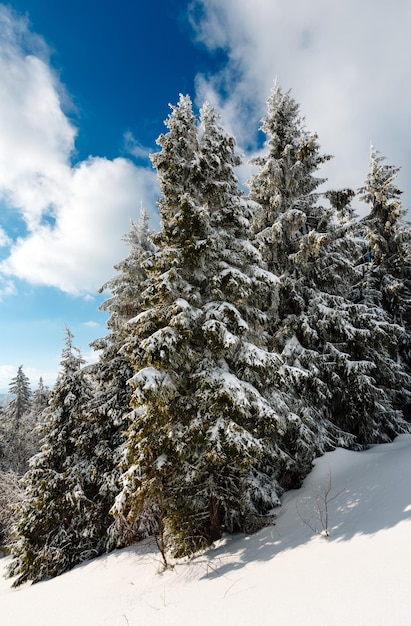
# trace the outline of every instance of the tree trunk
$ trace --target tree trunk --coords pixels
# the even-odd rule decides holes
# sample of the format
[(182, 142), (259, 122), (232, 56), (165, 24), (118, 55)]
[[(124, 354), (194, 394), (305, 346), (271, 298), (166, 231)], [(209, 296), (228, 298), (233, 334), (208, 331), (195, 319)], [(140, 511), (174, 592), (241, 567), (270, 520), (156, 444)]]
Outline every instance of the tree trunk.
[(222, 533), (222, 527), (223, 513), (221, 505), (219, 501), (214, 495), (210, 495), (210, 524), (209, 535), (210, 543), (220, 538)]

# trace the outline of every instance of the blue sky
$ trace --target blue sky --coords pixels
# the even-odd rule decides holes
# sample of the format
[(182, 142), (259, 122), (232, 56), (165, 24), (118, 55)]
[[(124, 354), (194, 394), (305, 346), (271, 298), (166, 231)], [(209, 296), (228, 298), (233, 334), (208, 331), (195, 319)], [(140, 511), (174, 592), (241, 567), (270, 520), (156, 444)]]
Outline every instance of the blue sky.
[[(106, 315), (97, 310), (103, 298), (97, 289), (113, 275), (113, 265), (128, 253), (121, 240), (144, 203), (157, 227), (156, 201), (159, 189), (147, 155), (156, 149), (155, 139), (163, 131), (169, 103), (177, 103), (179, 93), (189, 93), (198, 107), (206, 98), (219, 109), (225, 127), (236, 135), (246, 161), (261, 147), (258, 129), (272, 83), (276, 77), (285, 89), (291, 88), (310, 129), (317, 131), (324, 150), (336, 155), (325, 173), (333, 186), (359, 187), (366, 176), (371, 142), (387, 157), (387, 161), (402, 168), (399, 180), (405, 207), (411, 203), (411, 119), (410, 41), (411, 7), (407, 0), (394, 0), (388, 5), (380, 0), (294, 0), (286, 5), (282, 0), (150, 0), (118, 0), (113, 4), (92, 0), (16, 0), (0, 6), (0, 393), (6, 391), (20, 364), (35, 387), (41, 375), (49, 386), (54, 383), (67, 325), (86, 358), (93, 359), (88, 343), (105, 334)], [(250, 166), (244, 165), (238, 176), (246, 181)]]

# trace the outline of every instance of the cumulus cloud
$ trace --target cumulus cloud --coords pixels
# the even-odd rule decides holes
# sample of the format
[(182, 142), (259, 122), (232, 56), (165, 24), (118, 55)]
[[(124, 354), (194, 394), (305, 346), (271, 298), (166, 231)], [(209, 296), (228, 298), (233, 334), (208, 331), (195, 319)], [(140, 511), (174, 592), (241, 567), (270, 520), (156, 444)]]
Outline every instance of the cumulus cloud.
[(225, 122), (234, 132), (244, 146), (251, 146), (256, 129), (248, 121), (264, 116), (265, 102), (276, 77), (284, 89), (292, 88), (292, 94), (299, 103), (309, 129), (317, 132), (324, 150), (336, 156), (326, 171), (333, 185), (359, 187), (367, 174), (370, 141), (374, 143), (390, 162), (403, 168), (400, 185), (411, 187), (409, 142), (410, 128), (411, 81), (409, 75), (411, 5), (405, 0), (394, 0), (388, 5), (380, 0), (333, 2), (326, 0), (297, 0), (287, 3), (277, 0), (199, 0), (192, 3), (192, 21), (195, 26), (198, 40), (210, 50), (223, 49), (227, 56), (227, 64), (218, 75), (197, 77), (197, 91), (199, 100), (209, 99), (220, 108)]
[[(122, 158), (111, 160), (96, 157), (72, 166), (72, 158), (75, 145), (76, 129), (63, 110), (64, 89), (49, 63), (47, 47), (41, 38), (32, 33), (26, 20), (16, 15), (12, 10), (0, 5), (0, 198), (9, 210), (17, 211), (25, 222), (26, 232), (11, 244), (9, 256), (0, 264), (0, 272), (9, 290), (13, 276), (35, 284), (53, 286), (72, 294), (94, 292), (113, 273), (112, 266), (124, 256), (124, 245), (120, 238), (129, 230), (130, 218), (137, 216), (141, 201), (150, 210), (154, 205), (157, 189), (155, 176), (151, 168), (137, 167), (131, 162)], [(9, 232), (0, 226), (0, 245), (10, 245)]]
[(124, 256), (124, 245), (120, 238), (130, 228), (130, 216), (138, 214), (139, 207), (136, 201), (143, 197), (149, 199), (155, 187), (154, 173), (137, 168), (129, 161), (119, 158), (112, 161), (101, 158), (91, 158), (71, 170), (63, 202), (55, 206), (53, 224), (40, 224), (28, 236), (18, 239), (11, 251), (9, 258), (0, 265), (4, 273), (15, 276), (35, 284), (44, 284), (54, 286), (68, 293), (77, 294), (96, 290), (113, 272), (112, 265)]
[[(33, 38), (25, 19), (18, 17), (5, 7), (0, 5), (0, 193), (9, 205), (21, 211), (30, 228), (34, 228), (49, 207), (60, 201), (69, 172), (69, 159), (74, 147), (76, 130), (62, 112), (60, 94), (63, 90), (56, 76), (48, 65), (46, 60), (26, 51), (27, 46), (32, 46)], [(38, 52), (40, 39), (36, 38), (36, 48)]]

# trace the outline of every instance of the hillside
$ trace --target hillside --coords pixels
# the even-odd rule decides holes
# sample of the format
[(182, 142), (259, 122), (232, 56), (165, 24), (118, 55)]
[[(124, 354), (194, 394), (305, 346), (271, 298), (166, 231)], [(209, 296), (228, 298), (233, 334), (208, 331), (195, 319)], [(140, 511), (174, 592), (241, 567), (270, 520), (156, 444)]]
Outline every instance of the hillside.
[[(152, 545), (144, 544), (101, 557), (55, 579), (32, 586), (25, 585), (16, 590), (10, 588), (10, 580), (0, 579), (1, 626), (169, 626), (188, 626), (277, 624), (281, 626), (388, 625), (404, 626), (411, 623), (411, 602), (409, 590), (411, 579), (411, 435), (402, 435), (391, 444), (375, 446), (364, 452), (355, 452), (339, 449), (320, 458), (300, 490), (286, 493), (274, 524), (253, 536), (227, 537), (212, 550), (193, 559), (177, 562), (173, 569), (162, 573), (159, 557)], [(330, 477), (329, 539), (316, 535), (302, 519), (312, 526), (316, 524), (316, 494), (323, 495)], [(4, 557), (0, 562), (1, 569), (8, 563)]]

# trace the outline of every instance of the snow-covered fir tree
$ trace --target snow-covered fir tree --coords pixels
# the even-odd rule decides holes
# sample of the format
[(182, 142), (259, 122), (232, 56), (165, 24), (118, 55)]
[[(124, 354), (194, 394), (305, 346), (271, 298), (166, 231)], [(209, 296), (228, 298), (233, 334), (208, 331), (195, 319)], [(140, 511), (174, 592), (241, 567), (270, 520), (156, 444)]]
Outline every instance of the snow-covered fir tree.
[[(144, 264), (149, 264), (155, 250), (151, 240), (152, 234), (149, 228), (149, 217), (147, 211), (142, 207), (139, 224), (132, 222), (130, 231), (123, 239), (129, 247), (129, 255), (114, 267), (118, 273), (101, 288), (100, 292), (109, 291), (110, 295), (100, 308), (109, 312), (107, 326), (110, 332), (106, 337), (94, 341), (90, 346), (99, 352), (99, 360), (87, 370), (94, 383), (93, 396), (88, 408), (94, 415), (94, 420), (98, 421), (101, 428), (99, 448), (101, 456), (100, 479), (108, 497), (111, 493), (112, 502), (120, 489), (119, 482), (120, 471), (119, 465), (125, 438), (125, 431), (128, 425), (127, 417), (130, 411), (131, 389), (129, 381), (134, 373), (128, 358), (121, 349), (128, 337), (128, 321), (140, 312), (143, 286), (147, 276)], [(116, 517), (117, 523), (111, 528), (112, 542), (119, 543), (128, 541), (128, 531)]]
[(6, 447), (5, 438), (5, 433), (3, 420), (4, 414), (4, 410), (2, 406), (0, 406), (0, 468), (2, 465), (2, 460), (4, 456)]
[[(393, 356), (396, 350), (398, 358), (410, 373), (411, 364), (411, 227), (404, 219), (406, 213), (401, 204), (401, 193), (396, 184), (396, 177), (400, 169), (384, 163), (385, 159), (372, 147), (369, 172), (364, 185), (359, 191), (361, 199), (370, 206), (370, 213), (361, 221), (360, 226), (364, 247), (360, 268), (362, 272), (360, 294), (360, 300), (372, 306), (378, 305), (386, 311), (393, 323), (398, 326), (397, 341), (392, 345)], [(394, 401), (397, 407), (404, 410), (404, 414), (410, 419), (411, 415), (410, 389), (408, 380), (404, 380), (403, 384), (397, 387)]]
[(296, 429), (289, 443), (290, 454), (299, 458), (306, 453), (312, 459), (306, 446), (300, 447), (307, 435), (312, 441), (312, 454), (323, 451), (337, 441), (341, 443), (338, 432), (333, 432), (327, 407), (329, 392), (327, 386), (318, 375), (318, 368), (312, 367), (316, 351), (304, 346), (303, 338), (307, 299), (305, 292), (306, 272), (325, 280), (317, 263), (319, 253), (325, 246), (331, 213), (316, 205), (319, 195), (317, 189), (325, 180), (315, 175), (320, 165), (330, 158), (321, 154), (317, 136), (306, 131), (298, 105), (289, 92), (284, 92), (276, 82), (267, 102), (267, 114), (263, 121), (261, 129), (266, 135), (265, 152), (253, 161), (258, 170), (249, 180), (250, 198), (259, 205), (253, 224), (257, 245), (269, 269), (279, 276), (279, 303), (278, 314), (270, 323), (270, 346), (272, 350), (281, 354), (285, 361), (284, 371), (294, 395), (294, 410), (303, 417), (304, 427)]
[(410, 225), (404, 220), (406, 212), (402, 207), (401, 192), (396, 185), (396, 177), (400, 169), (383, 163), (385, 159), (372, 147), (369, 172), (364, 185), (360, 190), (360, 198), (370, 206), (370, 213), (361, 221), (366, 247), (365, 261), (367, 262), (365, 274), (365, 287), (367, 291), (363, 296), (377, 302), (391, 315), (395, 323), (411, 328), (411, 234)]
[(10, 547), (13, 558), (9, 570), (10, 576), (17, 576), (14, 584), (18, 585), (28, 580), (35, 582), (59, 575), (75, 565), (104, 551), (108, 541), (106, 534), (111, 522), (109, 511), (111, 500), (101, 488), (99, 446), (104, 444), (100, 439), (98, 424), (86, 411), (93, 390), (82, 369), (84, 361), (80, 353), (73, 345), (73, 334), (67, 329), (65, 346), (62, 352), (61, 370), (45, 413), (42, 426), (43, 436), (41, 451), (30, 460), (30, 468), (24, 478), (26, 489), (24, 499), (19, 509), (17, 522), (13, 531), (16, 538)]
[[(33, 397), (22, 366), (10, 386), (12, 399), (0, 417), (0, 540), (7, 538), (13, 559), (9, 570), (17, 584), (51, 578), (104, 551), (151, 534), (155, 537), (165, 560), (168, 549), (178, 556), (190, 554), (219, 538), (224, 530), (253, 531), (265, 524), (283, 489), (298, 486), (315, 456), (337, 445), (356, 447), (391, 439), (398, 433), (411, 431), (411, 237), (395, 182), (398, 169), (385, 165), (378, 152), (372, 151), (370, 172), (360, 194), (370, 207), (370, 215), (359, 223), (350, 204), (354, 194), (350, 189), (318, 191), (325, 180), (318, 176), (319, 167), (331, 158), (321, 152), (317, 136), (307, 131), (297, 102), (276, 83), (262, 127), (267, 137), (264, 152), (256, 159), (257, 173), (251, 178), (249, 199), (240, 191), (234, 169), (241, 163), (233, 139), (220, 127), (215, 110), (206, 103), (196, 118), (190, 98), (182, 95), (166, 121), (167, 131), (158, 138), (159, 152), (152, 156), (160, 184), (161, 232), (152, 235), (145, 210), (125, 238), (130, 254), (115, 267), (117, 274), (100, 289), (111, 293), (101, 308), (109, 313), (108, 334), (91, 345), (99, 354), (98, 362), (86, 368), (68, 329), (59, 378), (50, 395), (41, 381)], [(39, 417), (43, 440), (24, 477), (25, 493), (17, 508), (17, 521), (12, 523), (20, 493), (10, 495), (35, 447), (30, 436)]]
[(147, 287), (143, 295), (142, 312), (129, 324), (133, 339), (127, 348), (135, 370), (132, 421), (129, 428), (125, 462), (128, 468), (123, 477), (123, 488), (113, 510), (114, 514), (123, 516), (136, 531), (157, 533), (166, 537), (175, 554), (188, 554), (219, 537), (223, 529), (252, 529), (261, 524), (261, 516), (278, 501), (277, 475), (294, 464), (280, 449), (278, 442), (286, 427), (287, 407), (278, 393), (275, 404), (270, 395), (270, 385), (277, 376), (280, 363), (278, 357), (266, 350), (266, 331), (267, 311), (276, 305), (276, 279), (262, 268), (259, 253), (249, 240), (251, 209), (239, 190), (234, 168), (239, 164), (234, 141), (217, 124), (215, 112), (206, 104), (201, 111), (202, 130), (198, 128), (189, 97), (182, 97), (166, 122), (169, 132), (159, 137), (160, 152), (151, 157), (158, 173), (162, 195), (159, 203), (162, 217), (161, 232), (154, 238), (158, 250), (149, 269)]
[(23, 370), (23, 366), (19, 366), (16, 376), (12, 380), (9, 386), (9, 392), (13, 397), (8, 407), (7, 413), (14, 422), (14, 427), (17, 431), (23, 414), (29, 409), (31, 403), (32, 395), (29, 378), (26, 375)]
[(10, 469), (6, 471), (0, 469), (0, 556), (2, 553), (2, 549), (6, 547), (12, 540), (12, 530), (16, 515), (16, 510), (23, 498), (24, 491), (21, 485), (20, 476), (18, 473)]
[(268, 112), (262, 128), (268, 136), (266, 145), (267, 153), (256, 160), (258, 171), (250, 181), (251, 198), (263, 208), (254, 225), (257, 241), (269, 268), (280, 273), (280, 317), (272, 323), (272, 349), (281, 353), (287, 364), (293, 383), (297, 402), (296, 411), (305, 416), (308, 429), (323, 427), (324, 444), (359, 445), (388, 439), (408, 428), (392, 401), (392, 390), (404, 383), (404, 374), (392, 351), (392, 342), (396, 341), (397, 330), (381, 309), (353, 301), (352, 296), (358, 276), (354, 263), (361, 255), (361, 248), (350, 223), (349, 200), (353, 192), (328, 192), (331, 208), (324, 207), (319, 201), (318, 186), (324, 181), (313, 174), (326, 159), (321, 153), (316, 135), (310, 135), (304, 128), (298, 106), (289, 93), (283, 93), (277, 83), (268, 101)]
[(250, 196), (263, 208), (253, 221), (259, 247), (271, 270), (281, 277), (286, 271), (295, 272), (295, 265), (292, 255), (300, 251), (301, 238), (311, 233), (309, 243), (312, 247), (319, 247), (324, 238), (317, 234), (323, 232), (326, 224), (327, 216), (322, 206), (317, 208), (318, 188), (326, 180), (316, 176), (319, 166), (330, 159), (330, 156), (321, 154), (317, 136), (306, 131), (304, 121), (299, 112), (299, 106), (289, 92), (283, 92), (279, 84), (275, 83), (267, 103), (267, 114), (262, 123), (261, 129), (267, 137), (265, 145), (266, 153), (252, 161), (258, 168), (258, 172), (249, 180)]
[(17, 472), (19, 474), (25, 473), (27, 467), (27, 463), (34, 450), (33, 445), (33, 432), (35, 425), (35, 421), (31, 411), (32, 401), (32, 393), (29, 379), (23, 371), (23, 366), (20, 366), (15, 377), (11, 381), (9, 387), (9, 391), (11, 399), (0, 418), (1, 422), (2, 454), (0, 457), (0, 468)]
[(38, 418), (42, 413), (46, 407), (47, 407), (50, 395), (50, 392), (46, 385), (45, 385), (42, 377), (40, 377), (37, 389), (34, 390), (32, 397), (31, 410)]

